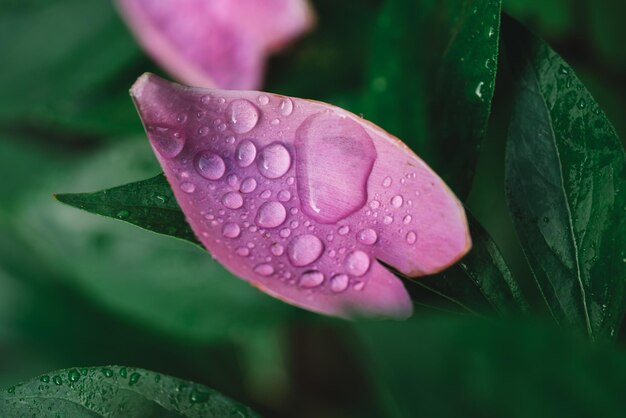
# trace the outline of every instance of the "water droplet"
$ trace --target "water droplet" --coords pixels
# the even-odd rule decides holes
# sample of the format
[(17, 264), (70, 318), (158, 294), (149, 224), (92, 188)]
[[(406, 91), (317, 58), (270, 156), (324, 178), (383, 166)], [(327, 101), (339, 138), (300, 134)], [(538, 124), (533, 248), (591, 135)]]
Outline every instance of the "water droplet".
[(350, 230), (349, 226), (345, 225), (343, 226), (341, 226), (338, 230), (338, 234), (341, 235), (347, 235)]
[(286, 202), (290, 200), (291, 198), (291, 193), (287, 190), (281, 190), (278, 194), (277, 196), (279, 201), (284, 202)]
[(335, 274), (330, 280), (330, 286), (332, 291), (336, 293), (338, 293), (342, 292), (346, 290), (349, 284), (349, 276), (345, 274)]
[(198, 128), (198, 134), (201, 136), (206, 136), (209, 132), (209, 127), (205, 126)]
[(273, 255), (277, 256), (281, 256), (284, 252), (284, 247), (279, 243), (275, 243), (271, 245), (270, 249)]
[(371, 245), (375, 244), (378, 238), (378, 237), (377, 233), (371, 228), (367, 228), (360, 231), (357, 236), (358, 240), (362, 243), (367, 245)]
[(11, 388), (10, 386), (7, 390), (8, 393), (11, 394), (15, 392), (15, 388), (13, 385)]
[(225, 170), (225, 164), (223, 159), (219, 156), (215, 154), (211, 153), (207, 151), (202, 151), (204, 152), (200, 152), (196, 158), (196, 167), (199, 174), (203, 177), (210, 180), (217, 180), (223, 177)]
[(260, 95), (257, 99), (258, 103), (262, 105), (266, 105), (268, 104), (270, 100), (268, 96), (266, 95)]
[(240, 234), (241, 230), (238, 224), (234, 223), (227, 223), (223, 226), (222, 231), (222, 233), (224, 237), (229, 238), (237, 238)]
[(374, 210), (379, 208), (380, 206), (380, 202), (377, 200), (372, 200), (369, 205), (371, 209), (373, 209)]
[(130, 375), (129, 384), (131, 386), (137, 384), (141, 376), (139, 373), (138, 373), (135, 372)]
[(196, 188), (195, 184), (194, 184), (190, 182), (183, 182), (180, 186), (181, 190), (186, 193), (192, 193), (194, 192)]
[(288, 177), (286, 180), (287, 185), (293, 185), (295, 181), (295, 178), (293, 177)]
[(270, 264), (263, 263), (258, 265), (254, 268), (254, 272), (260, 275), (264, 276), (268, 276), (273, 275), (275, 271), (273, 266)]
[(388, 215), (386, 215), (385, 217), (384, 215), (383, 222), (386, 226), (387, 225), (391, 224), (393, 221), (393, 217)]
[(353, 275), (359, 277), (364, 275), (368, 270), (370, 266), (371, 261), (369, 256), (365, 252), (357, 250), (349, 254), (346, 258), (345, 263), (345, 267), (348, 272)]
[(491, 38), (495, 35), (495, 31), (494, 27), (489, 27), (488, 32), (488, 37)]
[(250, 254), (250, 252), (249, 248), (245, 247), (240, 247), (236, 249), (236, 253), (241, 256), (246, 257)]
[(202, 403), (207, 402), (210, 398), (210, 393), (207, 392), (203, 390), (197, 389), (199, 388), (193, 388), (189, 396), (189, 399), (191, 403)]
[(128, 377), (127, 376), (127, 369), (124, 367), (122, 367), (119, 371), (119, 375), (124, 378)]
[(251, 177), (247, 177), (249, 178), (244, 179), (241, 185), (240, 190), (242, 193), (249, 193), (253, 192), (256, 188), (257, 187), (257, 183), (255, 179)]
[(238, 99), (231, 102), (226, 110), (228, 121), (233, 131), (240, 134), (249, 132), (256, 126), (259, 118), (259, 114), (256, 107), (249, 101), (245, 99)]
[(292, 114), (293, 110), (294, 107), (293, 102), (290, 98), (285, 97), (281, 102), (280, 107), (280, 113), (284, 116), (288, 116)]
[(406, 215), (403, 219), (403, 223), (405, 224), (409, 224), (412, 220), (412, 219), (411, 215)]
[(482, 100), (483, 96), (482, 87), (483, 89), (484, 83), (482, 80), (481, 82), (479, 82), (474, 92), (477, 97), (481, 100)]
[(391, 177), (386, 177), (383, 181), (382, 185), (385, 187), (390, 187), (392, 183), (392, 181)]
[(50, 377), (48, 375), (44, 375), (40, 377), (40, 381), (44, 383), (49, 383), (50, 381)]
[(237, 209), (242, 207), (243, 203), (243, 198), (240, 193), (236, 192), (229, 192), (224, 194), (222, 198), (222, 204), (226, 207), (230, 209)]
[(61, 377), (57, 375), (58, 376), (54, 376), (53, 379), (52, 379), (55, 385), (62, 385), (62, 379)]
[(586, 102), (582, 97), (578, 102), (577, 104), (578, 108), (582, 110), (583, 109), (586, 107)]
[(75, 382), (79, 380), (80, 378), (80, 374), (78, 370), (74, 369), (73, 369), (68, 372), (68, 378), (70, 381), (71, 382)]
[(168, 128), (157, 127), (153, 128), (151, 127), (148, 129), (149, 133), (149, 137), (156, 150), (165, 158), (173, 158), (179, 155), (183, 150), (185, 141), (181, 134), (177, 132), (173, 134), (170, 133)]
[(324, 249), (324, 245), (320, 239), (317, 236), (309, 234), (302, 235), (299, 235), (292, 239), (288, 246), (287, 251), (288, 258), (293, 265), (299, 267), (308, 265), (319, 259), (322, 254)]
[(237, 162), (240, 167), (247, 167), (252, 164), (256, 157), (257, 151), (256, 147), (252, 141), (245, 139), (238, 145), (236, 152), (236, 158)]
[(233, 136), (229, 136), (225, 138), (225, 142), (228, 144), (233, 144), (235, 141), (235, 137)]
[(406, 235), (406, 239), (407, 243), (412, 244), (413, 244), (416, 242), (417, 238), (417, 234), (413, 231), (409, 231)]
[(109, 378), (113, 376), (113, 374), (114, 374), (112, 370), (107, 368), (100, 369), (104, 375)]
[(354, 290), (359, 291), (363, 290), (365, 283), (362, 281), (356, 281), (354, 285)]
[(401, 207), (403, 203), (403, 199), (402, 196), (398, 195), (395, 195), (391, 200), (391, 205), (395, 208), (399, 208)]
[(569, 74), (569, 70), (568, 69), (565, 65), (561, 64), (558, 71), (559, 71), (559, 74), (563, 75), (567, 75)]
[(285, 208), (280, 202), (274, 201), (269, 201), (271, 202), (266, 202), (261, 205), (257, 213), (256, 219), (256, 223), (261, 227), (266, 228), (274, 228), (281, 225), (285, 221), (287, 213)]
[(307, 288), (312, 288), (320, 286), (324, 281), (325, 277), (324, 274), (316, 270), (311, 270), (303, 273), (298, 283), (300, 287)]
[(267, 146), (261, 150), (258, 160), (258, 168), (261, 174), (267, 178), (271, 179), (275, 179), (280, 177), (287, 173), (291, 165), (291, 156), (285, 146), (279, 143), (274, 143)]
[(290, 236), (291, 232), (291, 230), (287, 228), (284, 228), (279, 231), (279, 235), (284, 238), (286, 238)]
[(128, 210), (121, 210), (117, 212), (116, 216), (121, 219), (123, 219), (127, 218), (130, 214)]
[(272, 194), (271, 190), (268, 189), (264, 191), (258, 196), (263, 199), (267, 199), (272, 196), (270, 195)]
[(178, 113), (176, 117), (176, 121), (180, 124), (184, 124), (187, 120), (187, 115), (183, 113)]

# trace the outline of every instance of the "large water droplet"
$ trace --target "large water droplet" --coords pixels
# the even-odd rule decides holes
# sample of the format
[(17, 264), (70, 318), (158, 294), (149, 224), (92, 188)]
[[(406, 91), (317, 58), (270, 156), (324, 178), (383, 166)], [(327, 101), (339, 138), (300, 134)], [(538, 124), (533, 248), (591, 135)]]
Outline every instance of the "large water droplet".
[(240, 134), (249, 132), (256, 126), (259, 118), (259, 114), (257, 108), (250, 101), (243, 99), (238, 99), (231, 102), (226, 110), (228, 121), (233, 131)]
[(185, 141), (183, 136), (177, 132), (170, 132), (169, 128), (155, 127), (149, 127), (148, 129), (150, 138), (153, 145), (157, 152), (165, 158), (173, 158), (179, 155), (183, 149)]
[(399, 208), (401, 207), (403, 203), (403, 199), (402, 196), (398, 195), (395, 196), (391, 198), (391, 205), (395, 208)]
[(349, 276), (345, 274), (335, 274), (330, 280), (330, 286), (332, 291), (336, 293), (338, 293), (342, 292), (346, 290), (349, 284)]
[(288, 202), (291, 198), (291, 193), (287, 190), (281, 190), (278, 194), (277, 196), (279, 201), (284, 202)]
[(377, 233), (371, 228), (367, 228), (360, 231), (357, 236), (358, 240), (362, 243), (367, 245), (371, 245), (375, 244), (378, 238), (378, 237)]
[(417, 234), (413, 231), (409, 231), (406, 236), (406, 239), (407, 243), (412, 244), (413, 244), (416, 242), (417, 238)]
[(236, 152), (236, 158), (237, 162), (240, 167), (247, 167), (251, 165), (256, 157), (257, 151), (256, 147), (252, 141), (245, 139), (238, 146)]
[(225, 194), (224, 194), (222, 198), (222, 204), (226, 207), (230, 209), (237, 209), (243, 206), (243, 197), (237, 192), (229, 192)]
[(193, 183), (189, 182), (183, 182), (180, 186), (181, 190), (186, 193), (192, 193), (195, 191), (196, 187)]
[(285, 221), (287, 213), (285, 208), (280, 202), (274, 201), (269, 201), (271, 202), (266, 202), (261, 205), (257, 213), (256, 219), (256, 223), (261, 227), (266, 228), (274, 228), (281, 225)]
[(324, 281), (325, 277), (323, 273), (314, 270), (304, 272), (300, 278), (299, 282), (299, 286), (305, 288), (312, 288), (320, 286)]
[(237, 238), (240, 234), (241, 230), (238, 224), (234, 223), (226, 223), (223, 227), (222, 232), (223, 236), (229, 238)]
[(320, 239), (317, 236), (309, 234), (299, 235), (292, 239), (288, 246), (287, 250), (288, 258), (293, 265), (299, 267), (308, 265), (319, 259), (322, 254), (324, 249), (324, 245)]
[(359, 277), (364, 275), (368, 270), (370, 266), (371, 261), (369, 256), (363, 251), (358, 250), (349, 254), (346, 258), (345, 263), (345, 267), (348, 272), (353, 275)]
[(319, 113), (308, 117), (296, 132), (296, 152), (298, 156), (296, 167), (298, 194), (302, 203), (302, 209), (307, 215), (321, 223), (335, 223), (358, 210), (367, 202), (367, 182), (376, 158), (376, 150), (372, 140), (363, 127), (352, 119), (333, 114)]
[(270, 264), (265, 263), (257, 265), (254, 269), (254, 272), (260, 275), (264, 276), (268, 276), (272, 275), (275, 271), (273, 266)]
[(202, 151), (204, 152), (200, 152), (196, 158), (196, 167), (199, 174), (203, 177), (210, 180), (216, 180), (221, 179), (225, 172), (225, 164), (223, 159), (219, 156), (215, 154), (211, 153), (207, 151)]
[(254, 178), (250, 177), (245, 179), (244, 179), (241, 185), (240, 190), (242, 193), (249, 193), (253, 192), (256, 188), (257, 186), (257, 182)]
[(283, 116), (290, 116), (293, 111), (293, 101), (289, 98), (285, 97), (281, 102), (280, 107), (280, 111)]
[(260, 173), (264, 176), (270, 179), (275, 179), (280, 177), (287, 173), (291, 165), (291, 157), (288, 150), (283, 144), (277, 143), (273, 143), (262, 149), (259, 155), (258, 162), (257, 162)]

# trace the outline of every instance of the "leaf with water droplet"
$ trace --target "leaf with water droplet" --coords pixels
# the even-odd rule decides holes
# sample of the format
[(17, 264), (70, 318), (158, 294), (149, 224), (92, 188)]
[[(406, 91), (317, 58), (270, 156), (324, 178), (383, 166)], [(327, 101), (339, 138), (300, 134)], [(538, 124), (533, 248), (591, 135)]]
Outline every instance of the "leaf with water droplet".
[[(11, 388), (7, 391), (0, 391), (0, 413), (3, 417), (40, 416), (82, 416), (126, 416), (206, 418), (219, 418), (234, 416), (245, 418), (254, 418), (259, 416), (250, 409), (207, 387), (167, 376), (140, 369), (112, 367), (103, 368), (84, 368), (86, 372), (82, 375), (75, 369), (57, 371), (57, 376), (68, 376), (71, 384), (41, 386), (38, 378)], [(129, 379), (122, 376), (122, 370), (129, 373)]]
[[(555, 51), (513, 20), (507, 18), (504, 39), (518, 85), (513, 115), (509, 130), (506, 153), (506, 180), (508, 204), (527, 259), (545, 299), (556, 321), (585, 333), (593, 340), (611, 339), (622, 318), (626, 267), (621, 261), (626, 254), (626, 218), (623, 211), (626, 206), (626, 190), (623, 185), (626, 174), (626, 158), (623, 146), (612, 125), (602, 112), (593, 112), (599, 107), (574, 72)], [(563, 67), (570, 74), (563, 77)]]

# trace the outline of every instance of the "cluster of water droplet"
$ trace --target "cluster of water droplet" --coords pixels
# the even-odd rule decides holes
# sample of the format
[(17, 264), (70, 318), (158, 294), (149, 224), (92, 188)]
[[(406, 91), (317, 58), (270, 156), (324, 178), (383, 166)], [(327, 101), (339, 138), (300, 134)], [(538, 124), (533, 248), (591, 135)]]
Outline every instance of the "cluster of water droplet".
[[(222, 97), (203, 96), (193, 118), (181, 113), (175, 116), (176, 123), (170, 129), (148, 126), (154, 146), (165, 159), (177, 158), (176, 168), (179, 189), (190, 196), (189, 204), (195, 206), (202, 217), (201, 239), (205, 242), (227, 247), (227, 257), (246, 259), (253, 272), (264, 278), (277, 278), (302, 289), (322, 289), (331, 293), (341, 293), (352, 287), (356, 292), (367, 286), (364, 277), (372, 265), (376, 245), (384, 245), (380, 239), (381, 230), (395, 222), (408, 245), (416, 244), (417, 234), (411, 227), (413, 220), (408, 210), (413, 202), (396, 193), (386, 202), (381, 202), (377, 196), (352, 212), (365, 206), (368, 221), (328, 223), (315, 217), (315, 211), (306, 215), (302, 209), (308, 203), (298, 193), (297, 182), (302, 181), (294, 167), (294, 156), (298, 151), (292, 141), (279, 141), (285, 130), (271, 139), (267, 134), (281, 126), (281, 118), (271, 117), (272, 113), (286, 119), (295, 111), (292, 99), (260, 94), (255, 103), (245, 99), (236, 99), (229, 102)], [(185, 133), (189, 131), (198, 139), (185, 144)], [(392, 185), (392, 179), (388, 177), (383, 182), (384, 188)], [(253, 130), (265, 123), (264, 130)], [(367, 177), (361, 187), (367, 188)], [(269, 108), (267, 114), (261, 110), (265, 107)], [(406, 179), (416, 176), (408, 173)], [(292, 130), (287, 135), (296, 135)], [(310, 167), (313, 173), (317, 167)]]

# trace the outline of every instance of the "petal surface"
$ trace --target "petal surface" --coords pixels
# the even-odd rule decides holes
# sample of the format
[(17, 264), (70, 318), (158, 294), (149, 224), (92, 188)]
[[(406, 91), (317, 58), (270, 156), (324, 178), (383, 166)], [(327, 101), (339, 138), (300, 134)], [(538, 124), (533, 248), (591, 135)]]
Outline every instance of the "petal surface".
[(139, 42), (150, 55), (173, 76), (188, 84), (233, 89), (247, 89), (258, 88), (262, 79), (265, 56), (271, 51), (277, 50), (311, 27), (314, 16), (304, 0), (117, 0), (120, 11)]
[(131, 92), (152, 145), (178, 201), (196, 235), (213, 256), (235, 274), (274, 296), (301, 307), (325, 314), (347, 316), (355, 312), (400, 317), (409, 315), (413, 307), (401, 280), (380, 264), (379, 260), (412, 277), (437, 272), (454, 263), (470, 249), (471, 243), (463, 207), (438, 176), (400, 141), (376, 126), (342, 109), (319, 102), (251, 91), (232, 91), (183, 87), (146, 73), (134, 85)]

